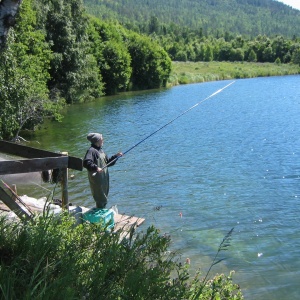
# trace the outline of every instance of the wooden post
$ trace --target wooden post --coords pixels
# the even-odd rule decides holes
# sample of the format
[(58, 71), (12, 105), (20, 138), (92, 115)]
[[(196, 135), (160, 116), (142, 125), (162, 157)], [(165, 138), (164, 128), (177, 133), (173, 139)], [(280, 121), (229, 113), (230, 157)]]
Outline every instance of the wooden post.
[[(68, 168), (63, 168), (62, 170), (61, 168), (62, 176), (62, 183), (61, 181), (62, 187), (62, 207), (63, 209), (67, 209), (69, 212), (69, 208), (68, 191)], [(67, 156), (68, 154), (68, 152), (62, 152), (62, 154)]]

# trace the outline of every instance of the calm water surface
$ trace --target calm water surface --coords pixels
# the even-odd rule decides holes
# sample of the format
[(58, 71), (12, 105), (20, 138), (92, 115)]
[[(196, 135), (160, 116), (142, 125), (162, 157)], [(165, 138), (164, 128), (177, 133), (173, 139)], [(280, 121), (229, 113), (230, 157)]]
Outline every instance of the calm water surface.
[[(227, 259), (213, 268), (212, 273), (235, 271), (234, 281), (240, 284), (247, 299), (300, 299), (300, 235), (299, 231), (300, 211), (300, 117), (300, 76), (288, 76), (240, 80), (214, 97), (195, 108), (132, 150), (110, 169), (111, 181), (110, 205), (118, 204), (119, 212), (146, 218), (144, 229), (152, 223), (163, 232), (170, 233), (173, 239), (172, 247), (181, 253), (183, 262), (189, 256), (192, 270), (200, 268), (205, 273), (226, 233), (234, 226), (230, 250), (222, 252), (220, 258)], [(83, 157), (89, 145), (86, 139), (87, 132), (103, 132), (105, 140), (104, 150), (109, 155), (126, 150), (184, 111), (226, 85), (228, 81), (179, 86), (167, 90), (128, 94), (102, 99), (96, 102), (68, 108), (63, 123), (48, 123), (31, 138), (31, 146), (54, 151), (68, 151), (71, 156)], [(70, 183), (70, 201), (74, 204), (89, 206), (93, 205), (85, 172), (69, 171), (76, 176)], [(32, 196), (43, 196), (47, 190), (35, 186)]]

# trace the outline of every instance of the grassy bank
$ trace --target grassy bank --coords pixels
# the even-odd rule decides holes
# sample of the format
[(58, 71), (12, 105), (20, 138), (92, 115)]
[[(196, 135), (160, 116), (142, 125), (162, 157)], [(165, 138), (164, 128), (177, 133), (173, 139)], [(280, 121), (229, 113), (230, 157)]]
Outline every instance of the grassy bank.
[[(36, 217), (25, 224), (13, 223), (0, 216), (0, 299), (16, 299), (45, 300), (62, 299), (66, 300), (99, 299), (113, 300), (137, 299), (141, 300), (154, 299), (177, 299), (202, 300), (215, 299), (242, 300), (243, 296), (239, 286), (233, 282), (232, 277), (233, 273), (210, 276), (209, 272), (203, 275), (199, 273), (194, 277), (189, 276), (189, 264), (180, 263), (179, 254), (169, 250), (171, 240), (169, 236), (163, 235), (154, 227), (150, 227), (143, 232), (135, 233), (132, 229), (126, 238), (120, 230), (111, 234), (104, 231), (100, 224), (91, 224), (85, 223), (75, 227), (75, 220), (68, 215), (63, 215), (59, 218), (49, 215)], [(219, 262), (218, 252), (227, 249), (233, 228), (225, 237), (221, 243), (211, 267)]]
[(173, 62), (172, 64), (173, 70), (169, 79), (168, 84), (170, 86), (181, 84), (185, 84), (202, 82), (222, 80), (246, 78), (273, 76), (278, 76), (300, 74), (300, 69), (299, 65), (291, 64), (260, 63), (239, 62)]

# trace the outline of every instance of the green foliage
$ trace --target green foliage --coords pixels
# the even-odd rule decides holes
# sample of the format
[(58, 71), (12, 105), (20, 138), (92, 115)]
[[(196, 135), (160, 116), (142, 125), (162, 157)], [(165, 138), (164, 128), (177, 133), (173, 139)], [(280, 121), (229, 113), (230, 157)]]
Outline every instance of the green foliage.
[[(80, 0), (63, 1), (57, 0), (48, 0), (43, 12), (40, 16), (41, 20), (39, 22), (41, 25), (43, 19), (45, 23), (43, 25), (47, 34), (47, 42), (51, 45), (51, 49), (54, 54), (51, 61), (50, 78), (48, 85), (50, 90), (60, 90), (61, 96), (66, 99), (67, 103), (81, 102), (97, 98), (102, 95), (103, 85), (101, 81), (100, 73), (97, 69), (96, 60), (89, 55), (90, 50), (89, 48), (87, 32), (87, 18), (84, 14), (84, 8)], [(41, 3), (40, 0), (35, 0)]]
[(134, 88), (143, 89), (147, 89), (165, 87), (171, 70), (171, 60), (167, 54), (160, 46), (155, 43), (151, 42), (150, 38), (145, 37), (132, 33), (129, 37), (129, 44), (128, 48), (132, 59), (132, 78), (131, 80)]
[(219, 246), (218, 250), (208, 271), (205, 277), (200, 285), (197, 285), (198, 277), (199, 274), (197, 274), (192, 285), (192, 294), (190, 298), (194, 300), (199, 299), (244, 299), (239, 289), (238, 285), (232, 283), (232, 276), (233, 272), (227, 277), (223, 274), (215, 276), (212, 280), (207, 280), (209, 274), (213, 266), (219, 263), (224, 260), (219, 258), (220, 251), (227, 251), (230, 245), (231, 238), (234, 228), (232, 228), (225, 236)]
[(275, 64), (280, 65), (281, 63), (280, 59), (278, 58), (276, 58), (275, 63)]
[(125, 238), (120, 230), (112, 234), (106, 233), (100, 225), (87, 223), (75, 226), (73, 217), (66, 215), (60, 218), (49, 215), (36, 217), (26, 224), (12, 223), (0, 217), (0, 299), (7, 299), (85, 299), (199, 299), (243, 299), (240, 288), (232, 282), (232, 276), (218, 275), (211, 280), (201, 280), (199, 272), (195, 278), (190, 278), (188, 271), (188, 265), (181, 265), (175, 253), (168, 251), (171, 240), (168, 236), (162, 236), (156, 228), (150, 226), (145, 232), (135, 234), (133, 229)]
[(119, 24), (105, 23), (95, 18), (91, 18), (89, 29), (88, 31), (92, 49), (92, 52), (96, 58), (105, 84), (105, 90), (108, 95), (129, 89), (146, 89), (157, 88), (165, 86), (171, 70), (171, 61), (166, 52), (160, 47), (156, 41), (152, 40), (148, 37), (137, 34), (123, 28)]
[(294, 51), (292, 58), (293, 63), (296, 64), (300, 65), (300, 47)]
[(238, 78), (250, 78), (268, 76), (278, 76), (298, 74), (300, 73), (299, 65), (293, 64), (270, 63), (236, 62), (172, 62), (172, 71), (168, 82), (168, 86), (173, 86), (179, 84), (185, 84), (221, 80), (226, 80)]
[(248, 61), (251, 62), (256, 62), (257, 60), (257, 56), (254, 50), (252, 49), (251, 49), (249, 54), (248, 57)]
[(20, 11), (16, 27), (10, 30), (6, 46), (0, 53), (0, 102), (1, 112), (0, 117), (2, 125), (0, 129), (0, 138), (9, 139), (13, 137), (17, 138), (21, 129), (34, 129), (36, 125), (42, 123), (45, 116), (54, 115), (58, 118), (60, 117), (58, 110), (64, 104), (60, 101), (51, 102), (48, 96), (47, 81), (49, 77), (48, 71), (51, 57), (51, 53), (45, 39), (43, 32), (35, 30), (36, 20), (36, 15), (31, 6), (31, 0), (23, 1)]
[(194, 288), (194, 285), (192, 285), (192, 296), (189, 298), (192, 300), (201, 299), (205, 300), (206, 299), (220, 300), (221, 299), (231, 299), (233, 300), (244, 299), (239, 287), (239, 286), (232, 281), (232, 276), (235, 272), (229, 272), (231, 273), (227, 276), (223, 274), (218, 274), (212, 279), (207, 282), (205, 286), (201, 291), (201, 294), (197, 293), (197, 288)]
[[(266, 0), (251, 1), (247, 0), (239, 1), (234, 0), (230, 1), (180, 1), (169, 0), (162, 3), (157, 0), (153, 1), (113, 1), (104, 0), (100, 2), (91, 0), (84, 0), (89, 12), (104, 19), (113, 19), (123, 23), (129, 28), (139, 33), (142, 32), (149, 35), (159, 43), (174, 61), (243, 61), (274, 62), (277, 57), (284, 63), (290, 63), (293, 52), (294, 44), (298, 44), (296, 25), (290, 26), (293, 22), (300, 23), (300, 12), (292, 9), (276, 1)], [(132, 13), (139, 10), (138, 15)]]
[(123, 41), (125, 32), (120, 26), (113, 24), (107, 24), (95, 18), (91, 18), (88, 31), (92, 52), (96, 58), (98, 67), (99, 67), (103, 80), (105, 83), (105, 94), (115, 94), (118, 92), (127, 90), (132, 72), (131, 63), (131, 58), (127, 48)]
[(290, 63), (292, 55), (298, 44), (298, 40), (292, 41), (281, 36), (278, 36), (272, 39), (265, 36), (260, 35), (252, 39), (243, 38), (240, 36), (232, 37), (228, 37), (227, 40), (222, 37), (221, 38), (211, 37), (200, 37), (191, 32), (188, 38), (178, 35), (175, 42), (171, 39), (171, 35), (166, 35), (158, 37), (157, 39), (162, 47), (166, 50), (172, 59), (176, 61), (232, 61), (269, 62), (274, 62), (276, 58), (279, 58), (281, 62)]
[[(1, 139), (6, 138), (12, 138), (15, 131), (17, 131), (19, 126), (17, 116), (18, 112), (18, 108), (17, 106), (20, 98), (20, 102), (25, 98), (26, 88), (24, 85), (27, 82), (22, 79), (22, 73), (18, 72), (17, 63), (12, 52), (12, 48), (6, 48), (5, 51), (1, 51), (0, 56), (0, 117), (1, 121), (0, 136)], [(10, 34), (8, 37), (8, 42), (10, 39)], [(14, 101), (10, 101), (11, 98)]]
[(278, 1), (270, 0), (233, 0), (229, 1), (213, 0), (184, 0), (180, 1), (176, 0), (154, 0), (150, 1), (146, 0), (132, 0), (128, 1), (122, 0), (103, 0), (99, 1), (95, 0), (83, 0), (88, 12), (93, 15), (105, 20), (118, 20), (134, 31), (150, 34), (154, 32), (159, 35), (169, 34), (173, 33), (178, 37), (177, 30), (181, 31), (188, 28), (196, 32), (199, 36), (206, 35), (212, 35), (218, 37), (222, 36), (226, 38), (227, 33), (236, 35), (240, 34), (252, 37), (261, 34), (265, 34), (269, 36), (282, 35), (291, 38), (294, 36), (299, 36), (300, 18), (300, 11), (292, 9)]
[(132, 73), (131, 64), (131, 58), (129, 53), (126, 47), (122, 43), (118, 43), (114, 41), (109, 41), (104, 43), (103, 52), (103, 60), (100, 65), (100, 68), (103, 79), (106, 84), (105, 87), (106, 94), (115, 94), (119, 91), (126, 91)]
[[(0, 54), (0, 113), (0, 139), (6, 139), (17, 138), (21, 129), (35, 129), (37, 125), (43, 122), (44, 117), (53, 117), (57, 120), (61, 119), (60, 112), (65, 103), (75, 103), (95, 100), (105, 93), (112, 94), (134, 88), (155, 88), (165, 86), (170, 73), (171, 61), (166, 53), (157, 43), (149, 38), (133, 34), (118, 24), (108, 23), (87, 16), (81, 0), (23, 0), (15, 28), (11, 30), (7, 40), (7, 44)], [(138, 50), (138, 55), (132, 50), (133, 42)], [(143, 71), (143, 79), (135, 78)]]
[[(165, 15), (167, 2), (148, 1), (149, 9), (137, 12), (136, 21), (145, 13), (150, 16), (148, 20), (137, 23), (129, 18), (125, 26), (139, 32), (147, 32), (148, 37), (124, 28), (116, 21), (108, 23), (86, 15), (82, 0), (23, 0), (16, 27), (10, 31), (6, 48), (0, 52), (0, 111), (0, 138), (8, 139), (18, 136), (20, 129), (33, 129), (48, 116), (61, 120), (60, 111), (65, 102), (75, 103), (93, 100), (105, 94), (113, 94), (130, 89), (147, 89), (165, 87), (168, 82), (187, 83), (232, 78), (243, 78), (252, 76), (239, 69), (233, 72), (225, 70), (220, 73), (198, 74), (191, 79), (187, 72), (184, 76), (171, 75), (172, 67), (171, 59), (184, 62), (189, 61), (276, 62), (278, 66), (282, 63), (299, 63), (298, 54), (299, 42), (295, 35), (292, 41), (280, 35), (272, 38), (262, 35), (250, 38), (244, 35), (235, 35), (233, 30), (226, 31), (215, 28), (211, 36), (205, 27), (189, 28), (168, 21), (167, 17), (160, 19)], [(282, 8), (283, 4), (275, 3), (266, 6), (265, 1), (259, 0), (254, 3), (242, 1), (233, 4), (237, 11), (247, 11), (251, 8), (257, 14), (256, 7), (265, 12), (271, 8), (278, 14), (286, 14), (290, 13), (289, 17), (298, 15), (288, 9), (279, 12), (278, 8)], [(182, 15), (177, 15), (180, 24), (188, 8), (190, 22), (199, 4), (203, 9), (208, 5), (207, 1), (192, 4), (185, 1), (175, 4), (170, 0), (170, 9), (175, 11), (183, 5)], [(115, 20), (119, 13), (109, 13), (109, 10), (119, 11), (122, 6), (118, 1), (90, 1), (84, 3), (93, 5), (95, 15), (99, 6)], [(226, 13), (229, 9), (227, 1), (210, 1), (211, 14), (221, 7)], [(135, 1), (125, 1), (127, 10)], [(160, 14), (150, 14), (150, 12), (159, 8)], [(126, 12), (131, 16), (137, 9), (133, 9)], [(140, 1), (135, 8), (146, 4)], [(226, 23), (231, 24), (232, 18)], [(262, 75), (257, 70), (256, 74)], [(213, 19), (216, 25), (215, 15)], [(275, 73), (271, 71), (268, 75)]]

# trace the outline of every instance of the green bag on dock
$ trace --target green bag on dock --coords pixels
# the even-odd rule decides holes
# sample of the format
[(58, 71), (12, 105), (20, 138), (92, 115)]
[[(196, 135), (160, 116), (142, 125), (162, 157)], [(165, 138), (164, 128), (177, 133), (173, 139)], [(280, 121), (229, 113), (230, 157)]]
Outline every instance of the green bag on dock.
[(101, 223), (103, 227), (105, 227), (106, 230), (111, 230), (113, 229), (115, 224), (114, 221), (114, 211), (110, 209), (103, 209), (97, 208), (93, 208), (83, 213), (83, 221), (93, 223)]

